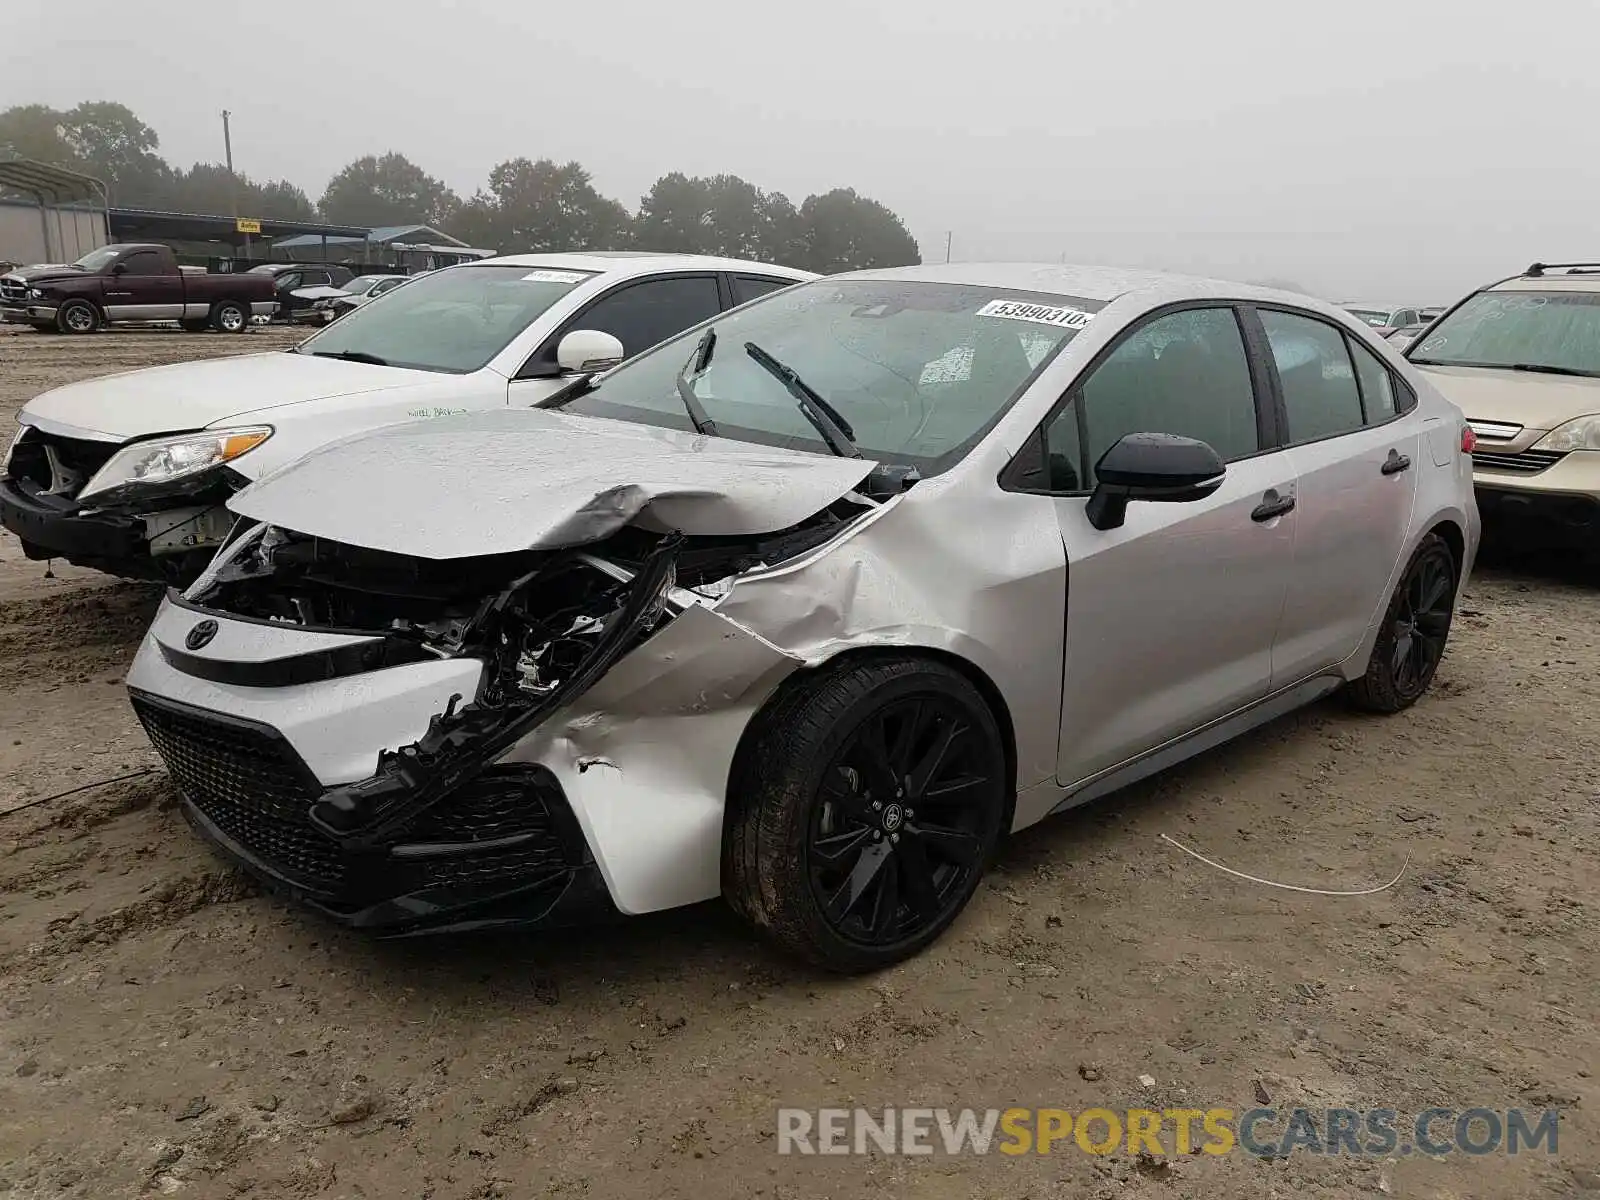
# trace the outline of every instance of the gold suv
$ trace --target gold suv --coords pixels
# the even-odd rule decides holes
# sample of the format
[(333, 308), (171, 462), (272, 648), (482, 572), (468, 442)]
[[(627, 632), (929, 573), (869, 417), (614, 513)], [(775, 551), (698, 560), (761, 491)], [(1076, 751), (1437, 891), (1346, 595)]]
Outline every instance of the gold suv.
[(1425, 329), (1406, 350), (1406, 357), (1466, 414), (1476, 439), (1472, 452), (1476, 498), (1485, 523), (1517, 524), (1521, 540), (1552, 540), (1600, 551), (1600, 377), (1600, 263), (1534, 264), (1521, 274), (1472, 293)]

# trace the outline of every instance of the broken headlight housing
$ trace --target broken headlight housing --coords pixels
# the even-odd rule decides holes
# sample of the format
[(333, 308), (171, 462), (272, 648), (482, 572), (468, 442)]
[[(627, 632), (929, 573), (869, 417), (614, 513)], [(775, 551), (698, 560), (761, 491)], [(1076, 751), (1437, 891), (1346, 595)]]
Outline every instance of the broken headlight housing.
[(137, 485), (157, 485), (178, 482), (227, 463), (256, 448), (272, 436), (273, 430), (268, 425), (207, 431), (174, 437), (163, 437), (131, 444), (118, 451), (86, 484), (79, 496), (81, 501)]

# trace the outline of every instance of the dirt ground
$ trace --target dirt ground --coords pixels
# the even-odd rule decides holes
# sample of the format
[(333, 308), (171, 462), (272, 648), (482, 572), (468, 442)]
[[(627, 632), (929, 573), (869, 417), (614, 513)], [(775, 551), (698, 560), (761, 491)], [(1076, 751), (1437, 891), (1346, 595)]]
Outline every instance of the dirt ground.
[[(1551, 1197), (1600, 1192), (1596, 939), (1600, 931), (1600, 582), (1550, 561), (1500, 561), (1473, 578), (1434, 691), (1409, 714), (1376, 720), (1324, 703), (1141, 786), (1018, 836), (953, 932), (921, 958), (869, 980), (820, 979), (761, 948), (718, 904), (570, 935), (378, 943), (330, 928), (259, 894), (190, 835), (161, 772), (0, 815), (0, 1197), (692, 1197), (1005, 1197)], [(1564, 1108), (1557, 1154), (1381, 1158), (1190, 1156), (1160, 1162), (1061, 1150), (1046, 1157), (778, 1157), (777, 1106), (1255, 1107), (1277, 1106)], [(119, 686), (158, 594), (88, 572), (28, 562), (10, 537), (0, 538), (0, 809), (157, 764)], [(0, 423), (45, 387), (150, 363), (282, 347), (286, 335), (261, 330), (241, 337), (118, 332), (80, 340), (0, 331)], [(1386, 881), (1410, 858), (1399, 886), (1368, 898), (1324, 898), (1269, 889), (1218, 874), (1159, 840), (1165, 832), (1242, 871), (1308, 886), (1351, 889)]]

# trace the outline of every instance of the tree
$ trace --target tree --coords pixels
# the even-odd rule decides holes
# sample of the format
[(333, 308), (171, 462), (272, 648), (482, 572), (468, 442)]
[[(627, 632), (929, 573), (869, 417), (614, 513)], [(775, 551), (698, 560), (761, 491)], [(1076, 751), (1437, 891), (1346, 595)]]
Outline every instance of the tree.
[(780, 193), (767, 193), (733, 174), (691, 178), (676, 172), (659, 178), (642, 201), (634, 226), (634, 242), (642, 248), (666, 252), (699, 253), (792, 264), (804, 253), (798, 237), (798, 216), (789, 200)]
[(9, 155), (76, 169), (82, 165), (62, 135), (62, 112), (44, 105), (32, 104), (13, 107), (0, 112), (0, 149)]
[(225, 165), (213, 163), (197, 163), (187, 171), (175, 171), (164, 205), (179, 210), (212, 215), (232, 215), (236, 195), (238, 216), (270, 219), (312, 221), (316, 219), (316, 210), (303, 190), (286, 181), (259, 183), (242, 174), (232, 179)]
[(380, 156), (369, 155), (352, 161), (331, 179), (318, 206), (324, 219), (333, 223), (371, 226), (421, 224), (442, 228), (461, 209), (461, 198), (439, 180), (427, 174), (403, 155), (392, 151)]
[(85, 172), (107, 183), (113, 203), (134, 206), (154, 204), (173, 176), (170, 166), (156, 153), (160, 142), (157, 133), (123, 104), (106, 101), (83, 102), (60, 116), (61, 139)]
[(455, 225), (457, 234), (472, 244), (509, 253), (538, 251), (618, 248), (629, 243), (631, 218), (624, 206), (597, 193), (587, 172), (576, 161), (561, 165), (545, 158), (536, 162), (523, 157), (502, 162), (491, 170), (487, 192), (481, 190), (464, 206)]
[(919, 248), (898, 216), (878, 202), (857, 194), (853, 189), (844, 188), (808, 197), (799, 210), (800, 235), (805, 257), (797, 266), (824, 274), (843, 271), (920, 264)]

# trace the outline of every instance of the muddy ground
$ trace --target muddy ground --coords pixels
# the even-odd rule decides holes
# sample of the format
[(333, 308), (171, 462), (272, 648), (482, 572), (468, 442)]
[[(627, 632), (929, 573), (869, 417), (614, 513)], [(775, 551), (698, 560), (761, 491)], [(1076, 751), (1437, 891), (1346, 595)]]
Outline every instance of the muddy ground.
[[(190, 835), (159, 772), (0, 816), (0, 1197), (176, 1195), (198, 1197), (875, 1197), (1556, 1197), (1600, 1190), (1597, 988), (1600, 853), (1600, 583), (1552, 561), (1487, 564), (1472, 582), (1434, 692), (1410, 714), (1373, 720), (1324, 703), (1142, 786), (1018, 836), (953, 932), (922, 958), (870, 980), (821, 979), (767, 952), (717, 904), (569, 936), (376, 944), (321, 924), (259, 894)], [(781, 1158), (774, 1153), (776, 1106), (1253, 1107), (1266, 1097), (1273, 1106), (1564, 1108), (1557, 1155), (1421, 1158), (1088, 1157)], [(157, 594), (76, 569), (27, 562), (9, 536), (0, 545), (0, 809), (156, 764), (119, 687)], [(0, 332), (0, 422), (44, 387), (146, 364), (284, 346), (279, 332), (232, 337), (121, 332), (77, 340)], [(1338, 890), (1385, 881), (1411, 859), (1400, 885), (1370, 898), (1320, 898), (1264, 888), (1216, 873), (1158, 839), (1166, 832), (1250, 874)]]

